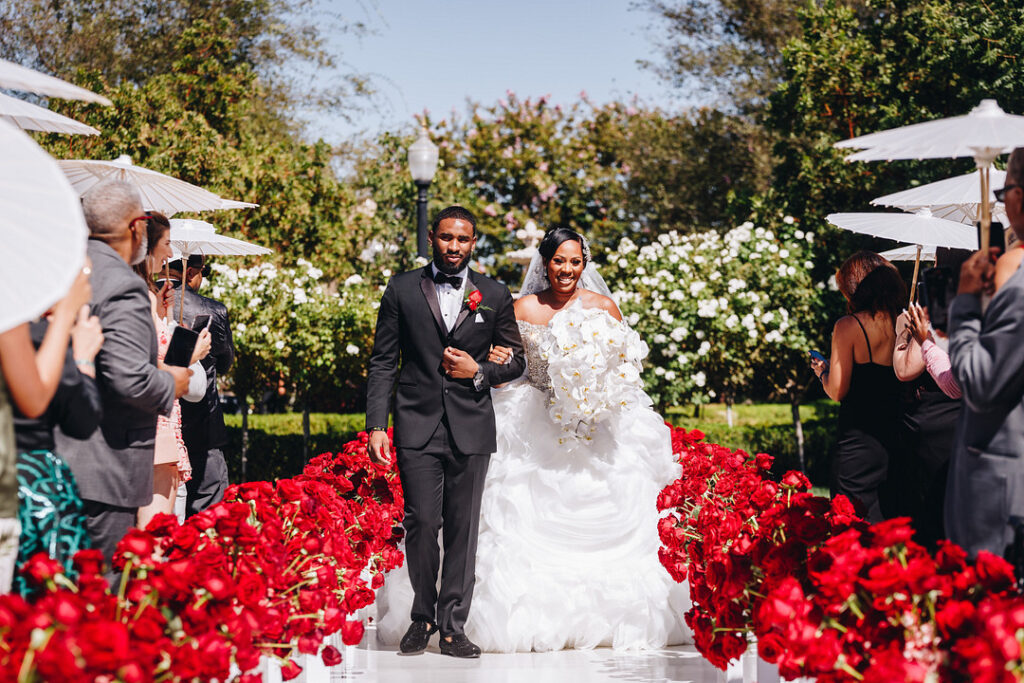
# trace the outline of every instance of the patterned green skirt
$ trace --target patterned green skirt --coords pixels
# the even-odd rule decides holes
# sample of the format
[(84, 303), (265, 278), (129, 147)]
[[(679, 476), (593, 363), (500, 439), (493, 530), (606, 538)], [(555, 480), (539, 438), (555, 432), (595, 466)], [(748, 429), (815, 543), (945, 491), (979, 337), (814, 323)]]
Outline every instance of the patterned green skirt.
[[(82, 500), (70, 468), (62, 458), (53, 452), (44, 450), (18, 454), (17, 471), (19, 503), (18, 518), (21, 524), (21, 532), (17, 561), (19, 566), (37, 553), (47, 553), (63, 565), (69, 576), (73, 577), (72, 560), (75, 553), (91, 546), (85, 523)], [(30, 592), (25, 578), (19, 574), (14, 578), (14, 590), (25, 596)]]

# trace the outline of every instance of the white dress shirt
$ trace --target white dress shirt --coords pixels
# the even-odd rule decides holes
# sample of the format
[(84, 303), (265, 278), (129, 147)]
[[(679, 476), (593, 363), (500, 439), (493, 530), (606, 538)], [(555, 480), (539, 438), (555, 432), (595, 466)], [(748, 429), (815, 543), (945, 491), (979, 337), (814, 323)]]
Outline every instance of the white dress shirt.
[[(464, 294), (468, 272), (468, 267), (465, 268), (451, 276), (461, 278), (461, 286), (457, 289), (447, 282), (442, 284), (434, 283), (442, 316), (447, 331), (451, 331), (463, 306)], [(436, 275), (439, 271), (435, 264), (431, 264), (432, 275)]]

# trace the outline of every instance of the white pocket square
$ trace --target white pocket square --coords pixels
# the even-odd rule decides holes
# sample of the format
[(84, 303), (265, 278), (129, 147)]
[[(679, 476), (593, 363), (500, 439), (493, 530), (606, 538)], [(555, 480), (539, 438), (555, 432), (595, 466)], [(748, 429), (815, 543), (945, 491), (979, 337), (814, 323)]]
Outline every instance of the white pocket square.
[(484, 319), (481, 313), (477, 312), (474, 318), (474, 323), (483, 323)]

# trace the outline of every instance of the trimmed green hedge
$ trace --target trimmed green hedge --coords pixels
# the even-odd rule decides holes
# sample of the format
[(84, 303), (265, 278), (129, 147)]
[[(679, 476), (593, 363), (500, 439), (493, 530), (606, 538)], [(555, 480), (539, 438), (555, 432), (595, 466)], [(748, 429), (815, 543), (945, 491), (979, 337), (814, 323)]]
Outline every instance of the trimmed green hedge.
[[(272, 481), (297, 475), (304, 467), (303, 454), (302, 413), (285, 413), (284, 414), (250, 415), (248, 420), (249, 434), (247, 462), (247, 481)], [(364, 427), (364, 414), (331, 414), (311, 413), (310, 418), (310, 458), (325, 452), (336, 452), (347, 442), (353, 439)], [(226, 449), (230, 481), (239, 483), (241, 479), (242, 414), (224, 415), (229, 435), (229, 443)]]
[[(722, 420), (716, 406), (709, 406), (702, 418), (683, 417), (688, 410), (669, 410), (668, 421), (677, 426), (704, 431), (708, 441), (752, 453), (765, 452), (775, 456), (774, 472), (779, 474), (799, 467), (794, 427), (791, 421), (782, 421), (782, 416), (790, 411), (788, 406), (741, 406), (736, 406), (737, 426), (730, 428)], [(272, 480), (298, 475), (304, 466), (302, 442), (302, 413), (249, 415), (248, 481)], [(808, 477), (817, 485), (827, 485), (830, 465), (829, 455), (835, 444), (835, 405), (826, 401), (801, 407)], [(310, 416), (310, 458), (324, 452), (336, 452), (364, 428), (364, 414), (314, 414)], [(225, 416), (230, 442), (226, 449), (231, 482), (241, 482), (241, 414)], [(751, 419), (761, 418), (768, 423), (750, 424)]]

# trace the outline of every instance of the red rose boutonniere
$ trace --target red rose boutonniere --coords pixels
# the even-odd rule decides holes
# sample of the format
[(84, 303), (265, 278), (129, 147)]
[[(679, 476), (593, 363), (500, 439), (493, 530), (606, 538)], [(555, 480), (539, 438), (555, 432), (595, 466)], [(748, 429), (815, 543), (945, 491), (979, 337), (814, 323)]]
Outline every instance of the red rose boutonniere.
[(466, 293), (464, 301), (464, 305), (468, 307), (469, 311), (475, 312), (479, 309), (480, 310), (488, 311), (492, 310), (489, 306), (481, 305), (482, 299), (481, 291), (477, 289)]

